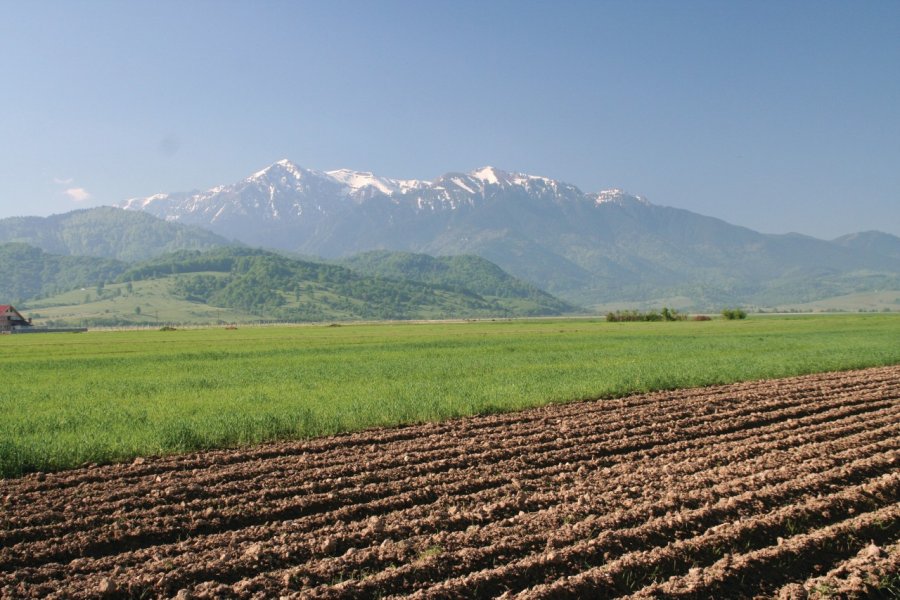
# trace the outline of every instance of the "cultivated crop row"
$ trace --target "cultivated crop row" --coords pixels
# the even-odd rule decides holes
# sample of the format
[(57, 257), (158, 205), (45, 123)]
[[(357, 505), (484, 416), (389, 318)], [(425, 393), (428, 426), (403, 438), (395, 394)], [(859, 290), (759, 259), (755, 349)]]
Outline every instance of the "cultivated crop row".
[(459, 598), (517, 595), (530, 598), (641, 596), (751, 596), (803, 584), (850, 560), (864, 547), (889, 548), (900, 534), (900, 367), (883, 368), (585, 402), (421, 426), (365, 432), (306, 442), (147, 460), (0, 482), (0, 595), (11, 597), (254, 597), (348, 598), (396, 596)]

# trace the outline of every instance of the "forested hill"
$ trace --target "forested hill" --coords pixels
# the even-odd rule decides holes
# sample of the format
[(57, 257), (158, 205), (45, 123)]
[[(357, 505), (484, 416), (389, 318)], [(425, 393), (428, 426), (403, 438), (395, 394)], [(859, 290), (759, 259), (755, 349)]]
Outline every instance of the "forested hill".
[(185, 249), (208, 249), (236, 244), (220, 236), (197, 227), (168, 222), (148, 214), (111, 207), (99, 207), (44, 217), (16, 217), (0, 219), (0, 242), (21, 242), (53, 254), (62, 255), (101, 257), (133, 262), (147, 259), (164, 253)]
[(377, 250), (359, 254), (342, 260), (338, 263), (366, 275), (401, 280), (412, 280), (459, 291), (466, 290), (485, 296), (513, 299), (526, 299), (549, 306), (554, 306), (560, 311), (570, 311), (576, 308), (524, 281), (512, 276), (490, 261), (474, 255), (464, 255), (433, 257), (426, 254)]
[(182, 299), (210, 305), (242, 310), (268, 318), (305, 321), (339, 317), (353, 319), (390, 319), (549, 315), (559, 314), (573, 308), (549, 295), (529, 290), (530, 295), (516, 296), (510, 291), (527, 284), (508, 282), (509, 288), (496, 293), (479, 293), (458, 285), (442, 285), (403, 278), (391, 278), (365, 275), (343, 266), (296, 260), (265, 251), (240, 248), (228, 248), (206, 252), (184, 251), (170, 254), (139, 264), (120, 275), (119, 281), (135, 281), (174, 276), (173, 294)]
[(127, 264), (117, 260), (78, 256), (64, 256), (49, 254), (37, 248), (21, 243), (0, 244), (0, 303), (18, 304), (26, 299), (55, 294), (77, 288), (102, 286), (104, 282), (111, 281), (118, 277), (127, 268)]

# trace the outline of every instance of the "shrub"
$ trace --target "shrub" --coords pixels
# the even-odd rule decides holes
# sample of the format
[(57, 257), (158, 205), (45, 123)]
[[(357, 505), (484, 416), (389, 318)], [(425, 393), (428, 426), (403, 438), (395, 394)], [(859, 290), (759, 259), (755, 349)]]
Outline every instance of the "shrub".
[(711, 319), (712, 318), (706, 315), (696, 315), (692, 317), (693, 322), (694, 321), (710, 321)]
[(686, 316), (677, 312), (677, 310), (664, 307), (661, 312), (662, 318), (666, 321), (678, 321), (685, 320)]
[(679, 313), (675, 310), (664, 307), (661, 312), (652, 311), (644, 312), (633, 310), (617, 311), (607, 313), (606, 318), (607, 322), (639, 322), (676, 321), (685, 320), (686, 316)]
[(726, 320), (746, 319), (747, 313), (743, 310), (738, 308), (730, 309), (722, 309), (722, 315)]

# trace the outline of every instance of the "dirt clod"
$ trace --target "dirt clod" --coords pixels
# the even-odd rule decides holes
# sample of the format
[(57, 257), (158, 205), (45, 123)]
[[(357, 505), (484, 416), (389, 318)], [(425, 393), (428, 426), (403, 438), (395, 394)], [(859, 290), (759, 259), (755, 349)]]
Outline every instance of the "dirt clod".
[(617, 399), (573, 403), (434, 424), (367, 431), (327, 438), (89, 467), (0, 481), (0, 598), (204, 598), (515, 597), (527, 600), (590, 597), (776, 598), (796, 600), (830, 597), (877, 597), (896, 585), (900, 565), (900, 365), (874, 369), (646, 394)]
[(118, 589), (115, 582), (108, 578), (103, 578), (97, 586), (97, 590), (100, 595), (104, 597), (111, 597), (117, 594)]

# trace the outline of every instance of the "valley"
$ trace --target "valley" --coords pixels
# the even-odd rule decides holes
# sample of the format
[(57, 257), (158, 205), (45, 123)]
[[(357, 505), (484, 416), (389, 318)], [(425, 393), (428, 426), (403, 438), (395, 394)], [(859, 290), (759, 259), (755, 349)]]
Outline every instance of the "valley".
[(766, 307), (884, 289), (900, 290), (900, 237), (874, 231), (849, 234), (830, 241), (797, 234), (770, 235), (681, 209), (655, 204), (645, 198), (617, 189), (586, 193), (573, 184), (540, 176), (485, 167), (466, 173), (450, 172), (431, 181), (389, 179), (367, 172), (343, 170), (325, 172), (304, 168), (285, 158), (237, 182), (199, 192), (162, 194), (125, 201), (121, 206), (130, 211), (150, 213), (169, 222), (202, 227), (244, 243), (329, 258), (343, 258), (371, 250), (404, 251), (438, 256), (468, 254), (484, 257), (511, 274), (576, 305), (592, 308), (607, 302), (647, 302), (680, 295), (688, 299), (685, 308), (701, 309), (736, 303)]
[[(347, 267), (366, 276), (443, 286), (435, 267), (450, 257), (478, 257), (529, 287), (530, 304), (494, 307), (495, 314), (549, 314), (585, 310), (602, 313), (613, 307), (658, 308), (668, 306), (687, 311), (716, 312), (725, 306), (740, 305), (752, 310), (869, 310), (870, 304), (828, 300), (900, 291), (900, 237), (876, 231), (856, 232), (827, 241), (797, 234), (769, 235), (681, 209), (658, 205), (618, 189), (586, 194), (570, 183), (488, 167), (465, 173), (449, 173), (432, 181), (391, 179), (349, 170), (321, 172), (281, 160), (234, 184), (220, 185), (203, 192), (160, 194), (121, 202), (121, 208), (101, 207), (42, 218), (19, 217), (0, 220), (0, 251), (8, 257), (0, 288), (6, 302), (18, 302), (115, 281), (125, 268), (180, 251), (213, 252), (226, 248), (258, 248), (303, 261)], [(300, 320), (339, 318), (439, 318), (463, 316), (464, 301), (455, 307), (363, 307), (308, 306)], [(57, 258), (54, 269), (13, 269), (37, 250)], [(536, 298), (536, 290), (555, 297), (552, 308)], [(62, 277), (75, 266), (87, 278)], [(450, 287), (467, 287), (458, 271)], [(488, 308), (471, 306), (472, 316), (484, 316)], [(283, 315), (266, 314), (261, 318), (293, 320)], [(892, 309), (894, 305), (879, 303), (873, 308)], [(427, 255), (432, 263), (423, 271), (422, 263)], [(33, 281), (38, 273), (47, 281)]]

